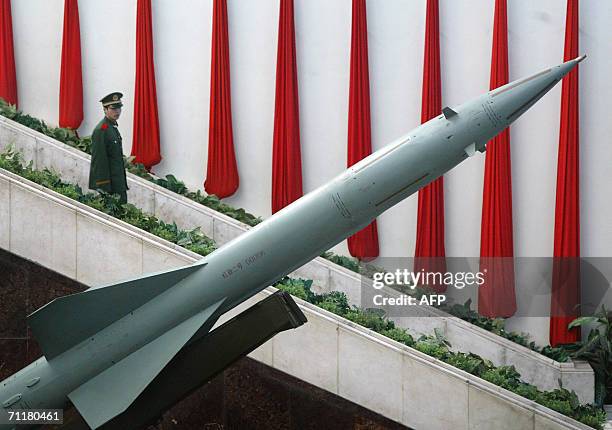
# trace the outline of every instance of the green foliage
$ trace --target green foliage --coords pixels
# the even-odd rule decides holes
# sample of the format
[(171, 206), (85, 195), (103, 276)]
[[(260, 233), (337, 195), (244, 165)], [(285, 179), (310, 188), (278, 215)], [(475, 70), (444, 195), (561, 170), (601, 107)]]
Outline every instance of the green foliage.
[(479, 377), (492, 368), (492, 364), (490, 361), (486, 360), (475, 354), (469, 353), (466, 354), (460, 353), (452, 354), (446, 359), (447, 363), (467, 372)]
[(165, 179), (160, 178), (154, 181), (159, 185), (169, 190), (179, 194), (184, 195), (188, 192), (187, 188), (183, 182), (176, 179), (175, 175), (168, 174)]
[(380, 333), (385, 330), (393, 329), (395, 327), (393, 322), (382, 318), (380, 314), (371, 310), (364, 310), (353, 308), (343, 315), (345, 318), (355, 323)]
[(392, 327), (394, 328), (390, 328), (384, 329), (379, 333), (385, 336), (396, 341), (404, 344), (411, 347), (414, 347), (415, 341), (413, 337), (402, 328)]
[(252, 214), (247, 212), (241, 208), (237, 209), (224, 203), (215, 195), (203, 195), (199, 189), (196, 192), (186, 191), (184, 195), (188, 198), (221, 213), (233, 218), (250, 226), (254, 226), (258, 224), (262, 221), (260, 217), (256, 217)]
[(285, 277), (278, 281), (274, 286), (279, 289), (288, 293), (303, 300), (313, 303), (316, 301), (317, 295), (311, 291), (312, 280), (296, 279)]
[(128, 172), (145, 179), (153, 182), (154, 180), (153, 176), (149, 174), (149, 173), (143, 164), (139, 163), (133, 163), (133, 161), (128, 158), (125, 161), (125, 167)]
[(79, 186), (63, 182), (58, 174), (48, 169), (36, 170), (32, 168), (32, 162), (25, 166), (21, 155), (9, 146), (0, 156), (0, 167), (45, 187), (133, 225), (139, 228), (191, 250), (201, 255), (207, 255), (215, 249), (215, 245), (213, 241), (202, 233), (199, 227), (191, 230), (181, 230), (175, 223), (169, 224), (157, 219), (155, 216), (143, 213), (140, 209), (131, 204), (121, 204), (118, 196), (104, 193), (99, 194), (91, 193), (84, 193)]
[(565, 347), (553, 347), (549, 345), (544, 347), (537, 346), (534, 341), (529, 341), (529, 335), (524, 333), (509, 332), (505, 330), (505, 320), (502, 318), (491, 318), (483, 316), (471, 309), (471, 299), (468, 299), (463, 305), (455, 304), (451, 306), (447, 305), (443, 305), (439, 308), (452, 315), (507, 339), (548, 357), (558, 362), (567, 362), (569, 359), (569, 354)]
[(330, 312), (340, 315), (344, 315), (350, 310), (350, 306), (347, 298), (345, 294), (341, 292), (333, 291), (332, 292), (319, 296), (322, 298), (316, 304), (320, 307)]
[(436, 345), (428, 342), (418, 341), (414, 348), (423, 353), (438, 359), (442, 359), (446, 358), (449, 352), (447, 348), (443, 346)]
[(513, 366), (502, 366), (498, 367), (494, 367), (488, 368), (482, 372), (481, 377), (486, 380), (494, 384), (509, 390), (514, 391), (517, 386), (521, 383), (520, 379), (520, 375)]
[(0, 168), (2, 168), (18, 175), (23, 176), (23, 172), (27, 170), (28, 167), (31, 168), (32, 162), (27, 166), (23, 166), (23, 161), (20, 153), (16, 151), (12, 145), (9, 145), (1, 155), (0, 158)]
[(525, 383), (521, 383), (513, 390), (516, 394), (520, 395), (528, 399), (535, 401), (540, 397), (540, 392), (536, 386), (529, 384)]
[(595, 403), (599, 406), (603, 406), (604, 403), (612, 403), (612, 311), (608, 311), (603, 304), (602, 307), (594, 316), (582, 317), (576, 319), (569, 324), (568, 328), (580, 327), (586, 325), (593, 326), (586, 341), (573, 344), (565, 347), (572, 352), (572, 357), (588, 361), (595, 373)]
[(605, 423), (607, 419), (607, 416), (605, 411), (601, 409), (597, 408), (592, 405), (582, 405), (573, 411), (572, 417), (578, 421), (593, 428), (601, 430), (603, 429), (603, 423)]
[(439, 329), (435, 328), (433, 336), (422, 335), (417, 341), (415, 348), (421, 352), (441, 360), (446, 361), (452, 354), (449, 349), (451, 346)]
[(74, 200), (78, 200), (81, 195), (83, 194), (81, 189), (78, 185), (68, 184), (63, 184), (63, 183), (55, 187), (55, 191), (69, 198)]
[(187, 249), (195, 253), (202, 255), (207, 255), (211, 253), (216, 249), (216, 245), (213, 243), (193, 243), (185, 246)]
[(326, 252), (320, 256), (324, 258), (347, 269), (360, 274), (359, 261), (356, 259), (344, 256), (340, 256), (331, 252)]

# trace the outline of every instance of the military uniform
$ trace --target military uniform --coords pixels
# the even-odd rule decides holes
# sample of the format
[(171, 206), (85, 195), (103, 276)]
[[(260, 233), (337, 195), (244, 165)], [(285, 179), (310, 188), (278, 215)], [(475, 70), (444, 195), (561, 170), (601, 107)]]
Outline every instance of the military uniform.
[[(105, 116), (103, 120), (98, 123), (94, 130), (92, 135), (91, 160), (89, 182), (89, 188), (94, 190), (99, 189), (106, 192), (118, 194), (122, 203), (127, 203), (127, 184), (122, 147), (122, 139), (117, 126), (117, 122)], [(101, 100), (104, 107), (113, 106), (121, 107), (121, 93), (112, 93)]]

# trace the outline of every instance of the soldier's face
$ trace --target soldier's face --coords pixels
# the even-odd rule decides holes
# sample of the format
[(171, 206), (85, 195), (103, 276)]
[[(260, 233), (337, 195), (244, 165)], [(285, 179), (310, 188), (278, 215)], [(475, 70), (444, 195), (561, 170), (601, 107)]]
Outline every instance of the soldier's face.
[(110, 119), (115, 121), (120, 117), (121, 113), (121, 107), (109, 107), (105, 108), (105, 115)]

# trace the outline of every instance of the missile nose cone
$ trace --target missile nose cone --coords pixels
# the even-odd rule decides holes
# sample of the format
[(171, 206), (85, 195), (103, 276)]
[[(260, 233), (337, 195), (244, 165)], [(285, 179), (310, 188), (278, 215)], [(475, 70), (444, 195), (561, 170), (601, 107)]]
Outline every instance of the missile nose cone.
[(568, 73), (579, 63), (583, 61), (587, 57), (586, 54), (585, 54), (561, 64), (557, 67), (564, 71), (564, 75)]
[(587, 55), (583, 55), (554, 67), (545, 70), (526, 78), (515, 81), (491, 91), (490, 95), (497, 113), (505, 122), (506, 126), (512, 123), (548, 92), (566, 75), (579, 63), (585, 59)]

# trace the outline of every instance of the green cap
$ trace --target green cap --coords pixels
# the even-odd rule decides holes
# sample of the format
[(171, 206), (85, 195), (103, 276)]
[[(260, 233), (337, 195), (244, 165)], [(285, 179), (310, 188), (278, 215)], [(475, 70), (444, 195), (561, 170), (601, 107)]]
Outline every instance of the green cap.
[(103, 107), (109, 107), (113, 108), (122, 107), (123, 105), (121, 101), (123, 94), (119, 92), (113, 92), (102, 98), (100, 101), (103, 105)]

